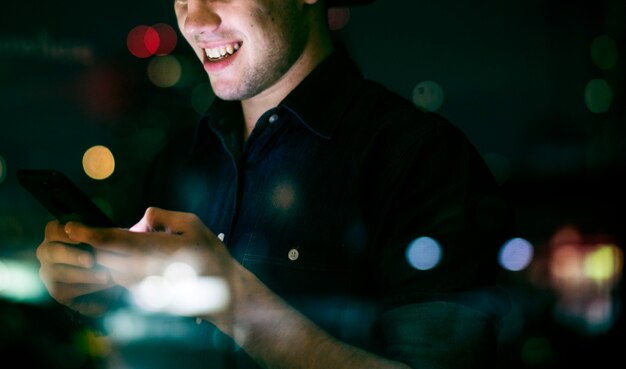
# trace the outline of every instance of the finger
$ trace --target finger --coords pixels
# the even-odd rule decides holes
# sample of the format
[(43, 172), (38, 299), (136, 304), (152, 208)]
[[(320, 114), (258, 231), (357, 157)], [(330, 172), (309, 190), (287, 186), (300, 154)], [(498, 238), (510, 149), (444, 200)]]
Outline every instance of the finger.
[(46, 241), (55, 241), (67, 243), (77, 243), (70, 239), (65, 230), (65, 225), (61, 223), (57, 220), (52, 220), (46, 224), (44, 233)]
[(73, 241), (93, 246), (93, 247), (126, 254), (135, 240), (133, 236), (138, 234), (119, 228), (108, 228), (90, 227), (77, 222), (69, 221), (65, 226), (65, 230), (67, 234)]
[(179, 248), (179, 235), (175, 235), (165, 232), (134, 232), (120, 228), (98, 228), (86, 226), (82, 224), (74, 222), (67, 222), (66, 229), (71, 238), (75, 241), (79, 241), (93, 246), (96, 252), (100, 251), (119, 254), (125, 256), (144, 253), (168, 253)]
[(59, 242), (44, 242), (36, 249), (36, 256), (42, 265), (49, 264), (64, 264), (78, 267), (89, 268), (94, 265), (94, 258), (90, 251), (76, 247), (71, 244), (67, 244)]
[(41, 266), (39, 273), (42, 279), (49, 283), (82, 284), (106, 285), (111, 283), (110, 273), (104, 267), (99, 266), (89, 269), (75, 267), (63, 264), (45, 264)]
[(136, 232), (150, 232), (151, 230), (150, 228), (149, 230), (147, 223), (143, 217), (140, 221), (131, 227), (130, 226), (129, 231)]
[(60, 282), (53, 282), (47, 285), (50, 296), (61, 303), (69, 306), (74, 304), (75, 299), (86, 295), (104, 290), (110, 288), (112, 285), (83, 284), (67, 284)]
[(157, 207), (149, 207), (146, 211), (140, 223), (145, 224), (144, 228), (154, 231), (162, 231), (174, 234), (182, 234), (188, 232), (192, 227), (190, 226), (201, 221), (199, 219), (195, 214), (189, 213), (165, 210)]

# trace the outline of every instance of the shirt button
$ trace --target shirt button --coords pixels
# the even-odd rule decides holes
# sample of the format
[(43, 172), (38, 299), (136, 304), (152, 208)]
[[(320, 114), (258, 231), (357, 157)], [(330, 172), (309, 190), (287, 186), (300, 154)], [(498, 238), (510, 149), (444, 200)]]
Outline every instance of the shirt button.
[(225, 237), (225, 234), (223, 233), (218, 234), (218, 239), (223, 242)]
[(298, 259), (299, 257), (299, 251), (296, 249), (291, 249), (288, 254), (288, 258), (292, 261), (294, 261)]
[(268, 120), (270, 124), (275, 123), (278, 119), (278, 115), (276, 114), (272, 114), (269, 118)]

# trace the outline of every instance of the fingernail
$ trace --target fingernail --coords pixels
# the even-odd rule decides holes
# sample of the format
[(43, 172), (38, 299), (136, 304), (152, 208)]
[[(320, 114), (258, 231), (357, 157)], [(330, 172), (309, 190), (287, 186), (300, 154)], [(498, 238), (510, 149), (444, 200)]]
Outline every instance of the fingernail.
[(65, 233), (69, 236), (71, 235), (71, 225), (69, 222), (65, 224), (64, 229)]

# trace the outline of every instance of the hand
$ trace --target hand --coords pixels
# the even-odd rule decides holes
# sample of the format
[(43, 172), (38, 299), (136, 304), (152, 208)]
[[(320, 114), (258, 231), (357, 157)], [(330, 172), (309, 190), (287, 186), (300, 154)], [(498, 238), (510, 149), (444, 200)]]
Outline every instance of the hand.
[[(236, 263), (220, 240), (202, 222), (195, 214), (170, 211), (157, 208), (149, 208), (142, 219), (130, 229), (110, 228), (93, 228), (74, 222), (68, 222), (65, 227), (69, 240), (84, 243), (94, 246), (96, 263), (106, 268), (113, 282), (133, 291), (144, 281), (151, 277), (163, 277), (169, 266), (179, 262), (193, 270), (194, 275), (201, 276), (200, 283), (206, 282), (206, 277), (218, 277), (222, 285), (229, 286), (229, 270)], [(203, 292), (200, 285), (195, 284), (195, 296), (201, 296)]]
[(97, 265), (91, 252), (83, 248), (78, 247), (79, 242), (71, 240), (65, 230), (66, 226), (55, 219), (46, 224), (44, 241), (37, 248), (36, 255), (40, 263), (40, 277), (52, 297), (59, 302), (88, 316), (96, 316), (102, 314), (106, 309), (108, 304), (100, 299), (84, 298), (91, 294), (108, 289), (114, 286), (109, 273), (104, 267)]

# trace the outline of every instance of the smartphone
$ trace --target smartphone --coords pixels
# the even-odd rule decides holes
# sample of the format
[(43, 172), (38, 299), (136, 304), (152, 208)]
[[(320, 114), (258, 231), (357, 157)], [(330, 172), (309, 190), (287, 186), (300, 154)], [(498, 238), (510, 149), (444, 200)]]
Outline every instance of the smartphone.
[(21, 169), (16, 172), (19, 183), (27, 190), (57, 219), (62, 223), (70, 221), (77, 221), (90, 226), (99, 227), (116, 227), (116, 223), (105, 213), (73, 182), (63, 173), (57, 170), (43, 169)]

